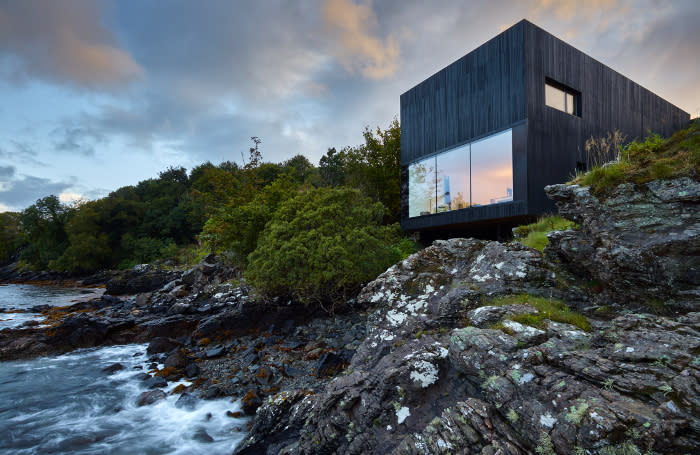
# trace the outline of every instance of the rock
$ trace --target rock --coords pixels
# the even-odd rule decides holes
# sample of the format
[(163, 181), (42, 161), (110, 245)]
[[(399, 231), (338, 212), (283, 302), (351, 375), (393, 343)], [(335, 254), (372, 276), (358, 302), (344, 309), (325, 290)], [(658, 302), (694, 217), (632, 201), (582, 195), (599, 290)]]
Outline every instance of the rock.
[(190, 363), (185, 366), (184, 371), (184, 375), (188, 378), (192, 378), (198, 376), (200, 371), (199, 367), (194, 363)]
[(221, 346), (216, 347), (211, 349), (208, 349), (205, 353), (205, 357), (209, 359), (218, 357), (222, 355), (226, 352), (226, 348), (222, 346)]
[(177, 302), (171, 306), (168, 310), (168, 314), (180, 314), (187, 313), (191, 306), (188, 304), (184, 302)]
[(141, 407), (143, 406), (150, 405), (156, 402), (166, 398), (166, 394), (162, 390), (158, 389), (157, 390), (153, 390), (141, 393), (137, 401), (137, 406)]
[(124, 369), (124, 366), (120, 363), (115, 363), (111, 365), (102, 369), (102, 372), (104, 372), (110, 375), (115, 373), (116, 372)]
[(136, 294), (154, 291), (175, 278), (177, 272), (172, 272), (148, 268), (148, 269), (139, 268), (125, 271), (109, 280), (106, 285), (106, 294), (113, 295)]
[(257, 409), (262, 403), (262, 401), (255, 389), (249, 389), (246, 393), (241, 399), (242, 407), (243, 412), (247, 415), (254, 415)]
[(151, 340), (147, 349), (147, 354), (150, 355), (167, 352), (183, 347), (182, 343), (174, 339), (165, 337), (156, 337)]
[(700, 304), (700, 206), (697, 202), (700, 192), (700, 183), (686, 177), (676, 179), (650, 182), (639, 187), (629, 184), (618, 185), (611, 197), (599, 199), (591, 193), (589, 188), (576, 185), (553, 185), (545, 187), (548, 196), (555, 201), (561, 215), (580, 224), (582, 229), (553, 233), (548, 236), (550, 241), (545, 251), (548, 258), (573, 274), (597, 280), (607, 298), (625, 306), (632, 299), (639, 307), (659, 311), (653, 306), (686, 312), (696, 310)]
[(189, 360), (186, 354), (183, 353), (182, 350), (177, 350), (168, 355), (164, 362), (164, 367), (170, 367), (178, 369), (183, 369), (188, 364)]
[(316, 373), (316, 377), (334, 376), (348, 365), (348, 359), (340, 356), (333, 352), (327, 352), (321, 356), (318, 361), (315, 368)]
[(180, 395), (174, 406), (178, 408), (183, 408), (189, 410), (194, 410), (199, 400), (198, 401), (197, 397), (188, 392), (185, 392)]
[(149, 302), (151, 298), (152, 294), (153, 293), (142, 293), (137, 295), (135, 301), (135, 305), (138, 307), (145, 307)]
[(167, 387), (167, 382), (163, 377), (159, 376), (154, 376), (144, 380), (144, 384), (146, 387), (150, 389)]
[(210, 443), (214, 442), (214, 439), (208, 434), (204, 428), (198, 428), (195, 432), (193, 436), (193, 439), (199, 442), (204, 443)]

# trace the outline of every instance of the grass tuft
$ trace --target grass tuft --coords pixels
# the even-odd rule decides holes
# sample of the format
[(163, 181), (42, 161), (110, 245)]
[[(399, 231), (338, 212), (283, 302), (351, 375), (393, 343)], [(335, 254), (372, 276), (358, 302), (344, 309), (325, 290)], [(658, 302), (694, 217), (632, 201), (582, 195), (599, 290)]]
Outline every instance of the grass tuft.
[(559, 230), (565, 230), (570, 228), (579, 229), (579, 226), (575, 223), (558, 216), (547, 216), (539, 218), (537, 222), (526, 225), (520, 226), (514, 229), (514, 234), (518, 237), (517, 241), (529, 247), (542, 251), (549, 241), (546, 235), (549, 232)]
[(540, 297), (522, 293), (524, 294), (510, 295), (498, 297), (484, 304), (491, 305), (500, 306), (516, 304), (527, 304), (538, 310), (539, 314), (521, 314), (506, 317), (509, 319), (524, 324), (540, 328), (545, 328), (544, 319), (559, 322), (571, 324), (585, 331), (591, 331), (591, 326), (586, 317), (572, 310), (560, 300), (556, 299)]

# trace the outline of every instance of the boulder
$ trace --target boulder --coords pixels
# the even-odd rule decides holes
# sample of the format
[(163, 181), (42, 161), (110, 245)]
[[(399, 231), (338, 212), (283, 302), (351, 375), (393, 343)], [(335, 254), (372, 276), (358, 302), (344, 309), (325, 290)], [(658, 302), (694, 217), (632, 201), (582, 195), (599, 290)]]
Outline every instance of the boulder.
[(166, 398), (167, 395), (160, 389), (155, 390), (147, 391), (140, 394), (137, 400), (137, 406), (141, 407), (143, 406), (150, 405), (156, 402)]

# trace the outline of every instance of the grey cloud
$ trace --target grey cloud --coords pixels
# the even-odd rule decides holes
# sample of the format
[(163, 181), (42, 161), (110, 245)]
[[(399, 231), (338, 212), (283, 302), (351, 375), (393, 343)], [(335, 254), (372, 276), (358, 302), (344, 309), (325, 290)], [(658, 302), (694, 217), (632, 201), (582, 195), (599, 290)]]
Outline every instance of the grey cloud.
[(32, 204), (38, 199), (51, 194), (57, 195), (73, 185), (73, 183), (63, 182), (54, 182), (49, 179), (32, 176), (24, 176), (20, 179), (15, 179), (8, 182), (0, 188), (0, 204), (15, 210), (20, 210)]
[(14, 166), (0, 166), (0, 179), (7, 178), (9, 178), (13, 176), (16, 170)]
[(86, 156), (95, 156), (95, 145), (104, 144), (107, 140), (106, 136), (100, 131), (83, 126), (64, 126), (53, 130), (51, 134), (55, 139), (53, 145), (56, 150), (80, 154)]

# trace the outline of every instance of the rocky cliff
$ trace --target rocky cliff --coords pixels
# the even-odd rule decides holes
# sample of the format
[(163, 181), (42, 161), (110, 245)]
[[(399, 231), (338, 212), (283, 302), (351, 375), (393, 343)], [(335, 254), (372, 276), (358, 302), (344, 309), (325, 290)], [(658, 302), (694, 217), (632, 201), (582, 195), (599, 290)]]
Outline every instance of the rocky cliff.
[(552, 232), (545, 256), (521, 245), (466, 239), (441, 240), (394, 266), (365, 287), (355, 304), (368, 312), (366, 335), (345, 370), (312, 396), (289, 389), (269, 398), (257, 411), (250, 436), (236, 454), (329, 453), (397, 453), (552, 454), (695, 453), (700, 444), (700, 315), (698, 311), (698, 250), (700, 246), (697, 181), (681, 180), (648, 183), (642, 190), (623, 185), (613, 198), (601, 202), (583, 187), (559, 185), (546, 188), (563, 215), (580, 223), (580, 231)]

